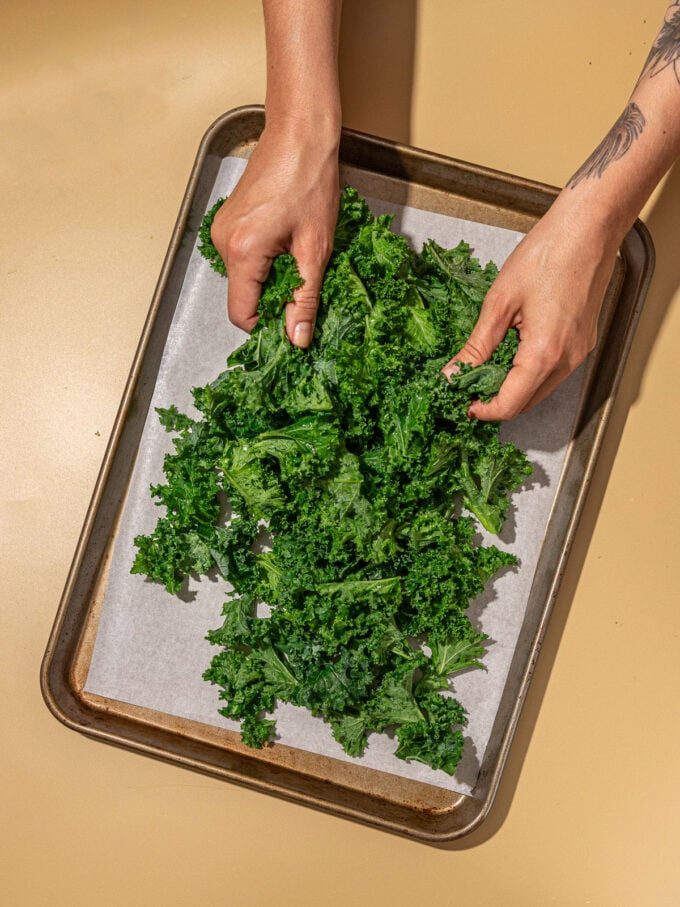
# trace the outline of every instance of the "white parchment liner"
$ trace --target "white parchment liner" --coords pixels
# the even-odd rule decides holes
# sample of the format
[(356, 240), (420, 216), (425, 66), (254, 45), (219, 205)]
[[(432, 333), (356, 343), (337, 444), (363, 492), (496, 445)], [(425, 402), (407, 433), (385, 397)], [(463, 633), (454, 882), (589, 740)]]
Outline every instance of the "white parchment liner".
[[(114, 552), (86, 690), (102, 696), (208, 724), (236, 729), (238, 725), (219, 716), (218, 689), (202, 680), (202, 674), (217, 650), (205, 640), (207, 630), (221, 625), (221, 609), (228, 587), (223, 580), (190, 582), (190, 600), (180, 600), (129, 571), (134, 555), (133, 536), (151, 531), (162, 511), (151, 502), (148, 485), (162, 481), (162, 457), (172, 447), (168, 436), (160, 426), (153, 407), (174, 404), (193, 415), (190, 388), (211, 382), (225, 366), (226, 355), (246, 337), (225, 318), (226, 282), (209, 268), (194, 248), (162, 359), (149, 414), (145, 425)], [(322, 720), (290, 704), (280, 704), (276, 711), (278, 739), (289, 745), (468, 794), (474, 786), (503, 691), (522, 621), (544, 533), (574, 424), (583, 377), (580, 369), (547, 402), (503, 428), (503, 436), (525, 449), (535, 467), (535, 476), (516, 494), (504, 533), (493, 543), (518, 555), (522, 567), (499, 576), (470, 608), (471, 618), (491, 639), (485, 659), (486, 671), (471, 671), (456, 677), (452, 688), (469, 713), (465, 753), (455, 778), (417, 763), (410, 764), (393, 757), (397, 742), (386, 735), (372, 734), (365, 753), (358, 761), (345, 755)], [(520, 233), (371, 199), (374, 213), (395, 212), (397, 228), (419, 248), (429, 237), (450, 248), (462, 239), (470, 243), (483, 264), (492, 258), (500, 267), (522, 237)], [(231, 192), (247, 163), (241, 158), (225, 158), (217, 175), (210, 202)]]

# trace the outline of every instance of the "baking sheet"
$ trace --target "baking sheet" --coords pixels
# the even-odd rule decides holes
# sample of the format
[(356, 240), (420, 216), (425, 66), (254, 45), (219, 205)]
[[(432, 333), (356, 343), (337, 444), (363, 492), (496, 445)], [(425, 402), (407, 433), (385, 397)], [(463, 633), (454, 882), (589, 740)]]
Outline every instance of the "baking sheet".
[[(192, 413), (190, 387), (210, 382), (224, 368), (226, 357), (246, 337), (225, 318), (226, 285), (193, 249), (159, 371), (113, 553), (104, 603), (85, 690), (94, 694), (216, 726), (238, 729), (238, 724), (218, 715), (218, 689), (202, 680), (202, 674), (216, 650), (204, 638), (208, 630), (221, 624), (221, 610), (228, 587), (222, 579), (191, 581), (183, 601), (168, 595), (164, 589), (128, 572), (134, 556), (133, 536), (151, 531), (161, 512), (149, 498), (148, 485), (162, 480), (162, 456), (172, 448), (170, 438), (160, 426), (153, 408), (173, 404)], [(472, 671), (456, 676), (452, 688), (469, 713), (465, 753), (454, 778), (419, 764), (395, 759), (396, 742), (387, 735), (371, 735), (365, 754), (358, 760), (345, 755), (324, 723), (304, 710), (283, 702), (276, 710), (278, 740), (288, 745), (463, 793), (472, 792), (491, 732), (522, 622), (545, 530), (573, 429), (583, 384), (581, 368), (544, 404), (503, 428), (503, 435), (526, 450), (536, 470), (527, 485), (516, 494), (503, 535), (493, 543), (520, 556), (521, 569), (502, 573), (469, 609), (474, 623), (490, 636), (484, 671)], [(429, 237), (448, 247), (463, 239), (470, 243), (483, 263), (491, 258), (500, 266), (522, 237), (520, 233), (372, 199), (374, 213), (396, 212), (395, 226), (418, 247)], [(232, 190), (247, 162), (241, 158), (225, 158), (218, 172), (209, 204)]]

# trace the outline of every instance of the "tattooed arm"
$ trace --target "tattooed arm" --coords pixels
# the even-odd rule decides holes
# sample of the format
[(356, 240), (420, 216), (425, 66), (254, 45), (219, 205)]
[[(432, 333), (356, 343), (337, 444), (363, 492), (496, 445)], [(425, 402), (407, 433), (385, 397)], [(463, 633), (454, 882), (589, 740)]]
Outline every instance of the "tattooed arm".
[(656, 38), (646, 62), (638, 84), (647, 76), (653, 77), (668, 69), (672, 69), (680, 86), (680, 2), (675, 1), (667, 9), (662, 28)]
[(680, 154), (680, 0), (670, 5), (630, 101), (603, 140), (568, 182), (547, 214), (535, 226), (508, 259), (486, 299), (479, 320), (466, 345), (445, 368), (447, 374), (456, 370), (458, 361), (479, 364), (487, 359), (511, 325), (519, 329), (520, 343), (514, 365), (496, 397), (488, 403), (474, 403), (469, 414), (482, 420), (510, 419), (546, 398), (583, 360), (595, 344), (599, 312), (621, 242), (660, 179)]

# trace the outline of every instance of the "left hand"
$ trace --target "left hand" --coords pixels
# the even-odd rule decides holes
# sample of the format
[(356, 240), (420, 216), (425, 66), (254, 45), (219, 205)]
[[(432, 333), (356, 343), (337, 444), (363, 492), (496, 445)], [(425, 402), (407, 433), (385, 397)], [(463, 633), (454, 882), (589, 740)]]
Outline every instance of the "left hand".
[(549, 395), (586, 357), (596, 344), (598, 316), (613, 269), (621, 237), (563, 191), (551, 208), (526, 236), (507, 260), (484, 301), (478, 322), (465, 345), (442, 370), (448, 375), (457, 371), (457, 363), (479, 365), (488, 360), (510, 327), (518, 328), (520, 340), (513, 366), (496, 396), (488, 402), (476, 401), (470, 407), (469, 416), (482, 420), (508, 420), (529, 409)]

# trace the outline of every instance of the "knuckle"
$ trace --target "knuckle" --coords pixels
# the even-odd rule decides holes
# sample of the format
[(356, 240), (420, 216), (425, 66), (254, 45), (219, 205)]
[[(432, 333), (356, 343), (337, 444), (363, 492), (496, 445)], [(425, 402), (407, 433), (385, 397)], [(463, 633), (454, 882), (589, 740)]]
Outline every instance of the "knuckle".
[(254, 244), (254, 238), (252, 234), (238, 232), (230, 235), (226, 241), (226, 251), (228, 259), (233, 262), (238, 263), (248, 259), (252, 255)]
[(227, 309), (227, 313), (229, 321), (235, 326), (245, 330), (245, 320), (241, 314), (236, 310), (235, 311), (232, 304), (228, 304)]
[(318, 306), (318, 295), (311, 290), (305, 290), (304, 285), (296, 293), (294, 299), (296, 308), (304, 312), (315, 312)]
[(572, 371), (583, 363), (587, 357), (589, 351), (587, 347), (584, 345), (575, 347), (570, 353), (567, 358), (567, 363)]
[(210, 228), (210, 236), (213, 243), (216, 247), (224, 247), (230, 231), (229, 223), (230, 219), (226, 202), (218, 211), (214, 218)]
[(305, 262), (314, 267), (321, 269), (325, 266), (331, 254), (333, 247), (333, 236), (322, 232), (315, 232), (305, 237), (300, 244), (300, 256)]
[(484, 301), (482, 308), (486, 310), (489, 314), (507, 316), (514, 314), (515, 308), (512, 294), (506, 288), (492, 286)]
[(553, 340), (546, 340), (535, 345), (533, 352), (533, 357), (535, 365), (542, 370), (546, 370), (555, 366), (560, 360), (563, 352), (560, 344)]
[(505, 421), (513, 419), (519, 414), (521, 410), (520, 406), (516, 404), (508, 405), (506, 405), (500, 408), (496, 417), (498, 420)]
[(465, 343), (461, 352), (463, 356), (477, 362), (483, 362), (488, 356), (486, 345), (483, 340), (478, 337), (471, 335)]
[(251, 313), (244, 309), (233, 296), (229, 295), (227, 301), (227, 313), (229, 321), (234, 325), (244, 330), (248, 329), (251, 319)]
[(579, 364), (585, 360), (589, 352), (588, 344), (578, 344), (575, 348), (573, 352), (573, 358), (575, 358), (578, 364)]
[(221, 248), (224, 244), (224, 239), (223, 230), (221, 226), (214, 220), (210, 228), (210, 237), (212, 242), (217, 249)]
[(569, 365), (572, 370), (576, 368), (583, 363), (590, 353), (594, 350), (596, 343), (596, 337), (586, 336), (574, 342), (566, 358)]
[(317, 237), (314, 251), (315, 257), (317, 262), (323, 265), (327, 262), (331, 254), (333, 246), (333, 241), (331, 236), (321, 235)]

